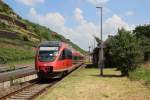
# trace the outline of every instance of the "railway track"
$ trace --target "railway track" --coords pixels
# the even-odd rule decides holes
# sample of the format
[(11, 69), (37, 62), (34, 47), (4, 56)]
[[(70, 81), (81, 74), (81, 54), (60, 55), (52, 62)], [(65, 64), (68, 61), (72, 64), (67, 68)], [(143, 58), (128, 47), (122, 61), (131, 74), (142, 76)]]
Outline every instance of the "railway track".
[(0, 100), (32, 100), (33, 99), (44, 91), (48, 88), (52, 86), (59, 81), (58, 78), (57, 80), (53, 80), (49, 81), (48, 80), (44, 82), (42, 82), (42, 83), (37, 81), (30, 84), (24, 87), (22, 87), (22, 88), (8, 94), (2, 97), (0, 97)]
[[(32, 100), (36, 98), (36, 97), (42, 93), (48, 88), (52, 86), (61, 80), (59, 79), (54, 79), (50, 80), (47, 80), (43, 82), (39, 82), (38, 80), (34, 81), (27, 85), (23, 87), (22, 88), (12, 92), (4, 96), (0, 97), (0, 100)], [(68, 73), (68, 74), (63, 77), (63, 78), (69, 75), (73, 70), (70, 72)], [(78, 66), (78, 67), (82, 65), (83, 64), (80, 64), (76, 66)]]

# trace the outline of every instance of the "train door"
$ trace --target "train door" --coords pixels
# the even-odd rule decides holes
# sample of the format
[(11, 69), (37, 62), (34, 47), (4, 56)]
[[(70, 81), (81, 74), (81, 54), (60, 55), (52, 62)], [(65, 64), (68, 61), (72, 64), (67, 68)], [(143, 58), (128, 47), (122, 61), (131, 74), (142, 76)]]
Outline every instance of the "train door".
[(69, 62), (68, 53), (69, 55), (68, 49), (64, 49), (65, 55), (65, 60), (66, 68), (70, 67), (69, 66)]
[(67, 68), (69, 63), (68, 56), (68, 49), (64, 49), (65, 55), (65, 60), (66, 68)]
[(68, 49), (67, 52), (68, 63), (68, 67), (71, 67), (72, 65), (72, 54), (71, 50)]
[(72, 66), (72, 54), (71, 50), (67, 49), (64, 49), (61, 53), (59, 58), (58, 65), (60, 69), (67, 68), (71, 66)]
[(66, 67), (67, 66), (66, 61), (66, 55), (65, 50), (63, 50), (60, 55), (58, 63), (59, 68), (62, 69)]
[(73, 66), (72, 65), (72, 54), (71, 50), (67, 49), (65, 49), (66, 61), (66, 63), (67, 67)]

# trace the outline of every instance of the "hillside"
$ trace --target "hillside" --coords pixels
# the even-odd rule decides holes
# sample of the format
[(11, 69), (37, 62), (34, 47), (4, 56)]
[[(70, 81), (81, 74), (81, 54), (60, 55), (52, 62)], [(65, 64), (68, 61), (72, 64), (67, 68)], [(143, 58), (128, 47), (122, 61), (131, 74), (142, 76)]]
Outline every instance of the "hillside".
[[(23, 57), (17, 58), (18, 57), (12, 54), (14, 53), (8, 53), (10, 52), (4, 53), (5, 49), (7, 49), (9, 51), (10, 46), (12, 51), (19, 53), (20, 53), (19, 56), (23, 53), (18, 52), (20, 51), (25, 52), (33, 51), (34, 52), (34, 48), (36, 47), (39, 42), (46, 40), (58, 40), (66, 42), (70, 44), (74, 48), (82, 53), (85, 53), (85, 51), (75, 44), (68, 39), (67, 39), (63, 36), (55, 32), (48, 28), (35, 23), (29, 21), (20, 17), (19, 15), (15, 13), (11, 7), (2, 1), (0, 0), (0, 45), (2, 48), (0, 51), (0, 62), (4, 61), (3, 60), (7, 61), (20, 59), (24, 59), (33, 58), (34, 53), (29, 54), (27, 52), (27, 57)], [(13, 56), (15, 57), (12, 57)]]
[(2, 13), (12, 17), (15, 18), (21, 19), (21, 17), (16, 14), (17, 13), (14, 13), (13, 9), (12, 9), (6, 4), (1, 0), (0, 1), (0, 13)]

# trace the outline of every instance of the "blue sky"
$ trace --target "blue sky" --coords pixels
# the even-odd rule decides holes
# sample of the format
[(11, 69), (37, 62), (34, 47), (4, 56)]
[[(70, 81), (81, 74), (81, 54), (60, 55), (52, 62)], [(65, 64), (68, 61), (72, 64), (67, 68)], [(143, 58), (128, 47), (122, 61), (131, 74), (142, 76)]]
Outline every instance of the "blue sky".
[(140, 24), (150, 23), (150, 13), (148, 12), (150, 9), (150, 0), (5, 0), (5, 2), (11, 6), (14, 10), (16, 12), (21, 16), (26, 19), (30, 19), (29, 20), (40, 24), (50, 28), (51, 29), (65, 36), (65, 37), (70, 39), (77, 44), (82, 47), (82, 48), (87, 50), (89, 45), (93, 46), (93, 36), (99, 36), (99, 21), (100, 23), (98, 12), (95, 7), (98, 6), (103, 6), (103, 38), (106, 39), (108, 35), (112, 35), (116, 34), (118, 28), (124, 27), (128, 30), (133, 30), (135, 26), (139, 25)]

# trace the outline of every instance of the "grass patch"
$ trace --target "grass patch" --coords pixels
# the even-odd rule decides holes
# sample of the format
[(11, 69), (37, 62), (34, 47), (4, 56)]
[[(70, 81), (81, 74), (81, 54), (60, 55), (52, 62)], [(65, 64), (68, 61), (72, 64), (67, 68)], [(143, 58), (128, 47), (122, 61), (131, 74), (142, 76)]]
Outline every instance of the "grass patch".
[(129, 77), (134, 80), (149, 80), (150, 82), (150, 70), (147, 70), (143, 68), (137, 68), (135, 71), (131, 72), (130, 73)]
[(0, 38), (0, 48), (1, 46), (0, 51), (0, 64), (13, 65), (20, 64), (24, 64), (29, 63), (30, 65), (32, 61), (33, 64), (33, 60), (35, 55), (35, 50), (33, 48), (35, 47), (28, 45), (30, 44), (27, 44), (31, 42), (27, 42), (16, 39), (10, 39), (4, 38)]
[(150, 85), (150, 70), (146, 69), (142, 67), (141, 68), (137, 68), (135, 71), (131, 72), (130, 71), (129, 78), (132, 80), (140, 80), (144, 81), (146, 85)]
[(22, 60), (18, 62), (19, 61), (15, 61), (9, 62), (5, 65), (12, 66), (10, 65), (15, 65), (28, 64), (34, 64), (35, 59), (34, 58), (32, 59)]
[(37, 45), (36, 43), (33, 43), (29, 41), (25, 41), (17, 39), (13, 39), (5, 38), (0, 37), (0, 46), (3, 48), (8, 47), (12, 46), (10, 47), (15, 47), (16, 46), (20, 48), (24, 48), (23, 49), (27, 47), (31, 47), (29, 48), (34, 47), (38, 46)]
[(3, 64), (15, 61), (19, 61), (24, 60), (33, 59), (35, 54), (35, 51), (31, 50), (24, 50), (26, 49), (22, 50), (24, 49), (10, 48), (1, 48), (0, 51), (0, 64)]
[(47, 91), (48, 92), (40, 96), (37, 100), (134, 100), (150, 100), (150, 90), (146, 88), (141, 84), (139, 82), (135, 82), (131, 81), (126, 77), (121, 77), (121, 73), (115, 69), (104, 69), (104, 77), (101, 77), (99, 76), (100, 70), (95, 68), (82, 68), (77, 70), (70, 75), (54, 86)]

